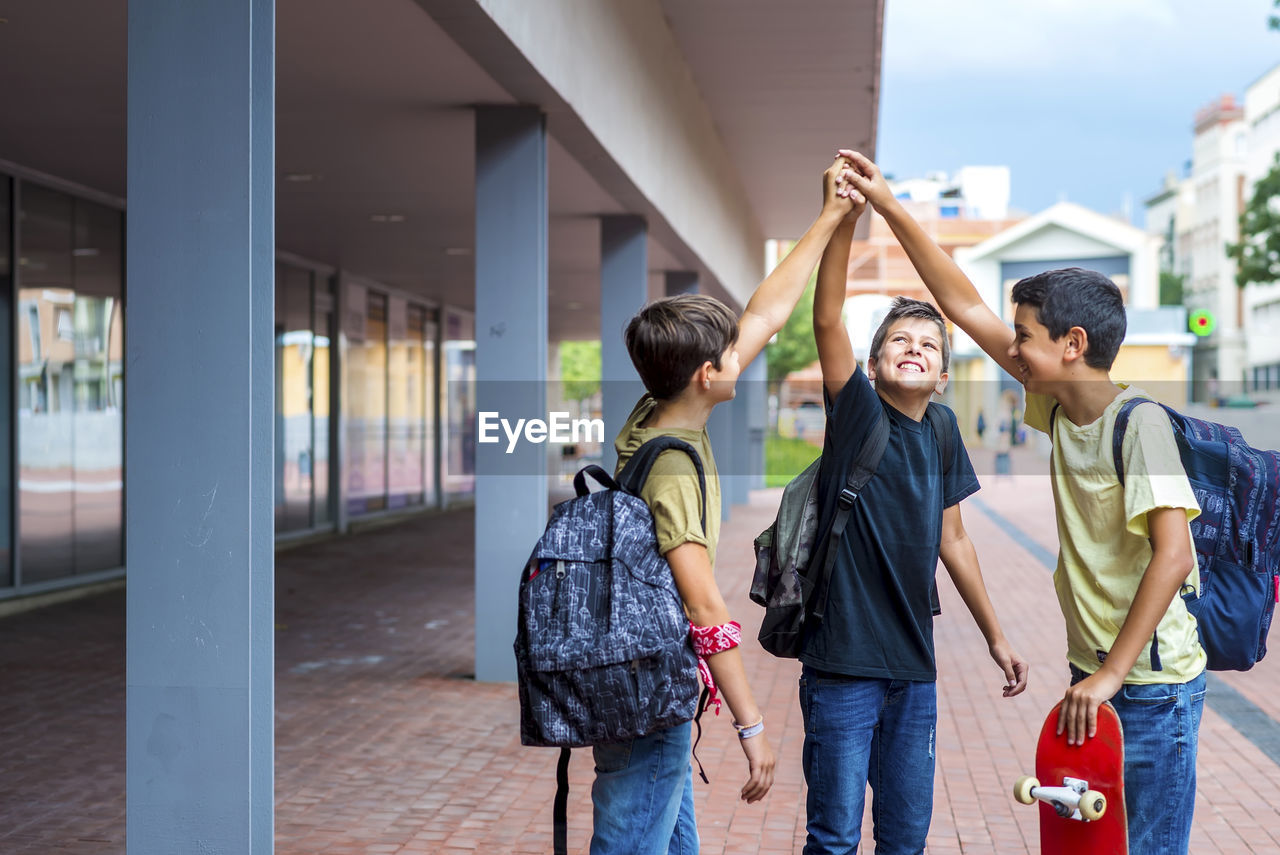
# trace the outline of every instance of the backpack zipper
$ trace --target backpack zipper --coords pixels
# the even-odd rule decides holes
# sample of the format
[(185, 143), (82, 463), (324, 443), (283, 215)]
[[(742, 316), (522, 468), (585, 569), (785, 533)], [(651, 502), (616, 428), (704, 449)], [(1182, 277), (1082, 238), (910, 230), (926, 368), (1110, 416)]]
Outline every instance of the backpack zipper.
[[(558, 558), (555, 563), (555, 577), (558, 584), (555, 586), (551, 608), (551, 613), (554, 617), (560, 611), (559, 608), (562, 585), (559, 583), (562, 582), (567, 574), (564, 561)], [(566, 623), (569, 621), (566, 615)]]

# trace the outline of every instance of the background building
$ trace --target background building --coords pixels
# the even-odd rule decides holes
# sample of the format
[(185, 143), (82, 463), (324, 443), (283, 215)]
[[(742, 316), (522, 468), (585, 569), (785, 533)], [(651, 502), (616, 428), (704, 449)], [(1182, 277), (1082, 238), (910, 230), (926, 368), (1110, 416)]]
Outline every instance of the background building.
[[(1158, 306), (1159, 239), (1132, 225), (1065, 201), (1042, 211), (976, 246), (957, 250), (954, 257), (989, 305), (1010, 324), (1013, 320), (1012, 287), (1021, 278), (1058, 268), (1081, 267), (1105, 274), (1118, 285), (1127, 308), (1127, 333), (1110, 375), (1119, 382), (1138, 384), (1170, 405), (1179, 406), (1187, 401), (1191, 346), (1195, 337), (1187, 331), (1185, 309)], [(954, 367), (951, 380), (957, 413), (962, 425), (973, 428), (981, 411), (991, 423), (990, 413), (1000, 411), (1005, 391), (1021, 397), (1021, 385), (981, 351), (968, 336), (957, 330), (953, 346)]]
[(1236, 286), (1234, 262), (1226, 256), (1225, 246), (1238, 240), (1238, 218), (1243, 209), (1245, 184), (1244, 169), (1246, 138), (1243, 108), (1230, 95), (1226, 95), (1200, 110), (1195, 117), (1191, 179), (1194, 196), (1191, 219), (1183, 241), (1188, 257), (1184, 297), (1187, 310), (1209, 312), (1215, 322), (1212, 334), (1197, 339), (1193, 368), (1195, 400), (1204, 400), (1239, 388), (1247, 373), (1244, 293)]
[[(1246, 388), (1250, 395), (1261, 399), (1280, 400), (1280, 283), (1261, 284), (1251, 283), (1245, 290), (1247, 367)], [(1242, 208), (1253, 197), (1256, 185), (1277, 165), (1277, 155), (1280, 151), (1280, 65), (1271, 69), (1246, 89), (1244, 101), (1244, 184), (1241, 200)]]

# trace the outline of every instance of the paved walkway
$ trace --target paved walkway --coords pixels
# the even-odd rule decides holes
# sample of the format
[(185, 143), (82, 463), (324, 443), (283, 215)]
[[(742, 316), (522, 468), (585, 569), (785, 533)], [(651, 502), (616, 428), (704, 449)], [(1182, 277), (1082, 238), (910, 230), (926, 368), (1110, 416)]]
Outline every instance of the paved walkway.
[[(461, 510), (278, 554), (276, 849), (282, 855), (357, 853), (549, 853), (556, 751), (520, 747), (515, 686), (476, 684), (472, 679), (471, 514)], [(1044, 559), (1057, 549), (1049, 495), (1039, 459), (1022, 455), (1011, 478), (984, 477), (984, 490), (963, 507), (996, 606), (1010, 638), (1032, 663), (1032, 688), (1018, 699), (1000, 699), (1001, 678), (951, 585), (940, 584), (944, 611), (935, 628), (941, 675), (936, 797), (929, 851), (935, 855), (1036, 853), (1036, 810), (1015, 804), (1009, 794), (1013, 779), (1030, 768), (1038, 724), (1066, 686), (1062, 624)], [(0, 632), (0, 853), (124, 853), (124, 594), (115, 593), (6, 619)], [(1200, 779), (1193, 844), (1195, 853), (1273, 853), (1280, 850), (1280, 772), (1280, 653), (1249, 673), (1218, 676), (1201, 732)], [(767, 800), (751, 807), (734, 800), (746, 769), (728, 722), (710, 719), (699, 752), (713, 783), (696, 789), (704, 853), (797, 853), (804, 835), (804, 789), (799, 766), (802, 732), (795, 690), (798, 667), (747, 646), (746, 662), (780, 760), (777, 783)], [(748, 543), (770, 520), (780, 491), (758, 491), (723, 530), (719, 576), (733, 611), (753, 637), (759, 610), (745, 598), (752, 564)], [(572, 765), (570, 851), (585, 853), (590, 831), (590, 753), (579, 752)]]

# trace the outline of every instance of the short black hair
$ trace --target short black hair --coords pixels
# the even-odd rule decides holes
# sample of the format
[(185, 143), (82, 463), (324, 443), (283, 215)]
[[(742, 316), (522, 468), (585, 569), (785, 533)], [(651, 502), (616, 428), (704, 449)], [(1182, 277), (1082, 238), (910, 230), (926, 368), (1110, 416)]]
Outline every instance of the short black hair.
[(738, 319), (724, 303), (707, 295), (686, 294), (659, 299), (645, 306), (630, 321), (625, 332), (626, 348), (645, 387), (658, 401), (672, 399), (684, 392), (697, 369), (708, 360), (720, 371), (723, 353), (738, 339)]
[(1046, 327), (1052, 340), (1057, 341), (1073, 327), (1081, 327), (1087, 334), (1088, 342), (1084, 357), (1086, 365), (1096, 369), (1110, 370), (1126, 334), (1127, 322), (1123, 298), (1119, 289), (1111, 279), (1101, 273), (1081, 268), (1066, 268), (1043, 272), (1020, 280), (1012, 288), (1012, 300), (1015, 304), (1035, 306), (1037, 320)]
[(890, 328), (898, 321), (905, 318), (918, 318), (932, 321), (938, 326), (942, 352), (941, 373), (947, 373), (950, 359), (950, 345), (944, 318), (936, 307), (930, 303), (898, 295), (892, 302), (889, 311), (874, 334), (869, 353), (869, 359), (873, 361), (877, 360)]

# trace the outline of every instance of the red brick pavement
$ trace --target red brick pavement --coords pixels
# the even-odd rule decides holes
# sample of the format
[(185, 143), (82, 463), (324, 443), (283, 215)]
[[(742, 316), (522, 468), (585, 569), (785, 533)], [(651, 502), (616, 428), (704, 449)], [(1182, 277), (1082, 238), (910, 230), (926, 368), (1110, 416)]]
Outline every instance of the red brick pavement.
[[(556, 751), (520, 747), (514, 686), (477, 684), (471, 679), (473, 622), (470, 513), (459, 510), (278, 554), (276, 851), (284, 855), (324, 853), (549, 853)], [(123, 595), (117, 593), (17, 616), (0, 623), (0, 852), (124, 853), (124, 754)], [(1035, 811), (1012, 802), (1011, 781), (1029, 768), (1039, 722), (1066, 686), (1063, 633), (1048, 569), (971, 502), (963, 511), (1006, 633), (1032, 664), (1032, 687), (1020, 699), (1000, 699), (1001, 676), (987, 658), (981, 638), (949, 583), (940, 585), (945, 612), (935, 625), (940, 672), (938, 756), (930, 853), (1028, 853), (1037, 851)], [(699, 753), (713, 784), (697, 784), (697, 808), (705, 854), (798, 852), (804, 836), (804, 790), (799, 760), (803, 736), (795, 690), (798, 667), (746, 646), (746, 663), (780, 761), (775, 789), (762, 804), (748, 806), (735, 799), (746, 769), (728, 722), (709, 719)], [(1193, 852), (1276, 852), (1280, 836), (1275, 798), (1280, 769), (1211, 710), (1202, 726), (1199, 789)], [(1042, 461), (1023, 453), (1010, 480), (985, 476), (980, 500), (1048, 549), (1057, 547)], [(753, 636), (759, 612), (745, 597), (751, 568), (750, 539), (770, 521), (779, 491), (759, 491), (723, 530), (719, 575), (731, 609)], [(571, 769), (570, 851), (585, 853), (590, 831), (590, 754), (579, 751)], [(1280, 717), (1279, 654), (1249, 673), (1224, 678), (1272, 716)]]

